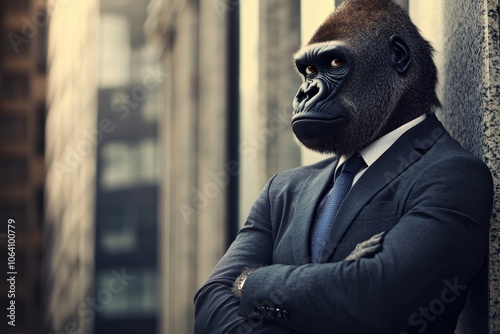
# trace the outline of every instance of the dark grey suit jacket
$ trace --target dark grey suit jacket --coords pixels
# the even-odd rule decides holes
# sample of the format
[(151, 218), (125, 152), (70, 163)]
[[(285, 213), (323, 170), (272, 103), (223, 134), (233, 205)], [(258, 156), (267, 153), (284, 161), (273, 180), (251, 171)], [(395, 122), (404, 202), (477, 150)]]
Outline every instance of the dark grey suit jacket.
[[(489, 224), (492, 206), (493, 188), (490, 172), (484, 163), (463, 149), (444, 129), (435, 116), (429, 116), (426, 120), (406, 132), (366, 171), (352, 188), (339, 209), (321, 264), (310, 264), (308, 241), (316, 207), (330, 186), (337, 160), (332, 158), (311, 166), (302, 167), (277, 174), (267, 184), (253, 207), (245, 225), (206, 283), (197, 293), (195, 299), (196, 310), (195, 333), (285, 333), (386, 334), (425, 333), (448, 334), (453, 332), (467, 295), (468, 287), (483, 263), (487, 249)], [(343, 260), (359, 243), (382, 231), (387, 231), (381, 252), (370, 258)], [(234, 280), (246, 266), (263, 265), (248, 275), (240, 302), (230, 292)]]

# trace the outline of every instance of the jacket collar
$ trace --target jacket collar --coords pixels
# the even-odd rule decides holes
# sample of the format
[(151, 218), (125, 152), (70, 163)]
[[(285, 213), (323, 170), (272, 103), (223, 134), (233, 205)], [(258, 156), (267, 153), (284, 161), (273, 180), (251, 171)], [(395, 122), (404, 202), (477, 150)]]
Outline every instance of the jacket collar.
[[(321, 262), (326, 262), (333, 254), (345, 233), (359, 212), (372, 197), (423, 156), (446, 131), (434, 115), (429, 115), (424, 121), (407, 131), (376, 161), (366, 171), (348, 193), (337, 213), (334, 226), (329, 237)], [(311, 225), (314, 220), (316, 209), (323, 196), (330, 186), (338, 160), (334, 159), (326, 168), (314, 172), (310, 175), (300, 193), (292, 220), (294, 260), (298, 265), (310, 262), (309, 241)]]

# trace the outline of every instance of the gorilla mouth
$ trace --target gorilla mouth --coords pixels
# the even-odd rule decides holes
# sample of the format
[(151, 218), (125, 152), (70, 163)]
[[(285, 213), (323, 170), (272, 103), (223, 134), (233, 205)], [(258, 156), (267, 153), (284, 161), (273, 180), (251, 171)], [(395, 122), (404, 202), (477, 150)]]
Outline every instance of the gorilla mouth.
[(321, 136), (329, 132), (338, 127), (339, 124), (345, 122), (346, 118), (342, 116), (337, 117), (328, 119), (329, 118), (321, 118), (310, 115), (299, 114), (294, 117), (293, 118), (291, 123), (294, 134), (300, 139), (309, 139)]

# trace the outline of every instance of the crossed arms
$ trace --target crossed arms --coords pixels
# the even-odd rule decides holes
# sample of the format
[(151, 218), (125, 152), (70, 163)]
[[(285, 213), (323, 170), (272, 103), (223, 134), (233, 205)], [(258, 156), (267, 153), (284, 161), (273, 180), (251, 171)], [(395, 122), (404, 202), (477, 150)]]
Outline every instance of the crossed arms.
[[(295, 265), (291, 259), (285, 263), (274, 263), (275, 251), (286, 226), (286, 221), (277, 222), (274, 202), (278, 193), (286, 182), (280, 174), (270, 180), (254, 205), (245, 225), (240, 231), (235, 241), (216, 267), (208, 281), (198, 292), (195, 298), (196, 312), (195, 333), (317, 333), (334, 332), (338, 334), (397, 333), (412, 326), (419, 329), (447, 320), (454, 326), (466, 296), (466, 287), (480, 268), (485, 256), (492, 202), (492, 181), (488, 169), (476, 159), (462, 156), (452, 156), (436, 165), (428, 165), (422, 176), (414, 180), (404, 202), (402, 213), (397, 224), (385, 235), (382, 249), (372, 257), (364, 257), (361, 253), (353, 259), (330, 263)], [(245, 268), (254, 265), (262, 265), (247, 277), (240, 301), (231, 292), (233, 283)], [(421, 312), (436, 298), (441, 298), (445, 307), (441, 317)], [(276, 309), (286, 311), (286, 317), (276, 315)], [(266, 308), (271, 311), (262, 313)]]

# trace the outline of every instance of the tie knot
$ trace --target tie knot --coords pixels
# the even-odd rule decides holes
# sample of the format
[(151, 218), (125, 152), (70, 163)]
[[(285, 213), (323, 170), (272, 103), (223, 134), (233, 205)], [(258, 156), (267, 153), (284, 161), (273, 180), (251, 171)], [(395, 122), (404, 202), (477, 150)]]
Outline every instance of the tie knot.
[(342, 172), (345, 172), (355, 174), (359, 172), (363, 167), (366, 167), (366, 164), (364, 160), (361, 156), (360, 154), (356, 154), (348, 159), (344, 164), (342, 168)]

